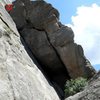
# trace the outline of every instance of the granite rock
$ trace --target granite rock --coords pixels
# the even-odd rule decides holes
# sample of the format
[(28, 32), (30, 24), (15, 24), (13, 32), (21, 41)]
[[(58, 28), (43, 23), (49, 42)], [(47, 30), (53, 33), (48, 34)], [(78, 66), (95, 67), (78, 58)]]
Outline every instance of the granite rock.
[[(84, 52), (82, 46), (79, 45), (74, 42), (74, 33), (70, 27), (61, 24), (63, 23), (59, 22), (59, 13), (52, 5), (41, 0), (34, 1), (30, 1), (28, 4), (23, 0), (24, 6), (25, 11), (26, 13), (24, 17), (25, 17), (25, 22), (26, 22), (19, 30), (19, 27), (17, 23), (16, 22), (20, 23), (16, 20), (15, 22), (16, 24), (18, 29), (21, 36), (24, 40), (27, 45), (31, 50), (31, 51), (35, 56), (40, 63), (40, 64), (51, 80), (52, 81), (53, 81), (58, 85), (57, 88), (59, 85), (63, 88), (62, 89), (64, 88), (64, 84), (66, 80), (72, 78), (74, 79), (78, 77), (84, 77), (91, 78), (96, 72), (94, 68), (92, 67), (90, 63), (84, 55)], [(11, 12), (10, 13), (13, 19), (18, 17), (13, 14), (15, 13)], [(18, 6), (15, 1), (14, 3), (16, 7)], [(21, 12), (23, 15), (24, 11)], [(63, 86), (60, 85), (63, 84)], [(21, 1), (16, 1), (19, 2)]]
[(26, 51), (20, 40), (21, 37), (20, 36), (16, 28), (16, 26), (12, 19), (9, 15), (5, 10), (3, 6), (0, 3), (0, 100), (60, 100), (58, 96), (51, 83), (46, 78), (29, 56)]
[(42, 67), (49, 77), (50, 79), (51, 80), (55, 82), (62, 88), (64, 85), (67, 79), (69, 79), (68, 73), (67, 73), (65, 68), (61, 60), (57, 54), (55, 50), (51, 44), (50, 43), (45, 32), (43, 31), (39, 31), (35, 29), (26, 28), (21, 31), (20, 32), (21, 35), (24, 39), (26, 43), (29, 47), (36, 58)]

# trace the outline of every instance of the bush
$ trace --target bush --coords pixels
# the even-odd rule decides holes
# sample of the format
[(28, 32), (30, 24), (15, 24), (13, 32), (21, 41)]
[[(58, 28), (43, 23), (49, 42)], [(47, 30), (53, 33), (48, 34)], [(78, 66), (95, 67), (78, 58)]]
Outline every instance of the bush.
[(65, 93), (65, 97), (67, 97), (75, 94), (83, 90), (84, 88), (87, 84), (87, 79), (80, 77), (74, 80), (75, 79), (72, 79), (67, 81), (65, 85), (65, 91), (64, 89)]

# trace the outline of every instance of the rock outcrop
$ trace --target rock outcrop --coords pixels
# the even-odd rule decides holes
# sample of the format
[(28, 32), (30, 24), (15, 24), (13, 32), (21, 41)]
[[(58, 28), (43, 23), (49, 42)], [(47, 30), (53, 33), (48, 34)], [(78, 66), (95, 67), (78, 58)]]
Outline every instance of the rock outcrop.
[(68, 27), (63, 25), (59, 22), (59, 13), (56, 9), (52, 7), (52, 5), (47, 3), (44, 1), (31, 1), (27, 3), (25, 1), (27, 0), (17, 0), (12, 4), (14, 4), (14, 8), (13, 11), (10, 12), (10, 14), (15, 22), (20, 33), (20, 34), (23, 38), (30, 49), (42, 66), (42, 67), (52, 81), (53, 81), (57, 84), (62, 88), (63, 88), (66, 80), (70, 78), (76, 78), (81, 76), (90, 78), (96, 73), (95, 71), (89, 62), (85, 57), (84, 55), (83, 48), (79, 45), (75, 43), (74, 42), (74, 34), (71, 28)]
[[(52, 86), (53, 85), (49, 82), (38, 68), (34, 62), (29, 56), (25, 50), (25, 49), (20, 40), (21, 37), (20, 36), (13, 21), (9, 15), (1, 4), (0, 2), (0, 100), (60, 100), (56, 92)], [(23, 42), (24, 44), (24, 41)]]
[[(13, 11), (11, 12), (10, 13), (10, 14), (15, 22), (19, 31), (21, 35), (24, 39), (26, 43), (31, 50), (34, 55), (44, 70), (47, 74), (51, 81), (55, 82), (55, 84), (57, 84), (62, 88), (64, 88), (64, 83), (65, 85), (66, 80), (70, 78), (65, 67), (64, 66), (64, 65), (59, 56), (57, 52), (50, 42), (47, 34), (43, 29), (45, 28), (41, 27), (44, 25), (42, 25), (43, 20), (45, 20), (43, 16), (41, 23), (40, 21), (39, 23), (37, 19), (38, 16), (37, 17), (34, 15), (35, 19), (35, 21), (33, 20), (34, 23), (32, 23), (32, 18), (30, 15), (26, 15), (31, 13), (29, 12), (25, 12), (27, 7), (25, 9), (22, 3), (22, 6), (21, 3), (23, 2), (19, 1), (15, 1), (17, 2), (14, 2), (14, 6), (15, 6)], [(49, 12), (48, 11), (49, 8), (51, 9), (52, 8), (50, 4), (50, 8), (47, 4), (43, 2), (42, 4), (44, 4), (43, 8), (43, 10), (45, 5), (48, 9), (47, 8), (46, 12), (47, 10), (46, 15), (47, 16)], [(35, 5), (33, 2), (30, 6), (30, 7), (34, 7)], [(36, 13), (34, 11), (33, 10), (32, 14)], [(19, 17), (20, 14), (24, 14), (23, 15)], [(43, 12), (42, 16), (45, 15)], [(39, 21), (41, 20), (39, 17)], [(29, 18), (30, 20), (26, 19)], [(35, 7), (34, 10), (36, 10)], [(19, 11), (23, 10), (22, 11), (22, 12)], [(22, 20), (23, 18), (24, 20), (24, 21)], [(37, 16), (39, 13), (37, 15), (37, 13), (36, 11)], [(39, 24), (40, 22), (41, 24)], [(57, 14), (58, 16), (58, 13)], [(36, 28), (33, 28), (34, 27)]]
[(89, 82), (88, 86), (86, 86), (85, 90), (76, 94), (77, 95), (71, 96), (70, 97), (65, 99), (66, 100), (100, 100), (100, 70)]
[[(3, 7), (0, 3), (0, 59), (0, 89), (1, 87), (0, 96), (0, 100), (33, 100), (59, 100), (59, 98), (56, 92), (57, 91), (62, 100), (64, 96), (63, 91), (66, 80), (73, 78), (74, 79), (78, 77), (84, 77), (91, 78), (96, 72), (84, 55), (84, 52), (82, 46), (75, 43), (74, 40), (74, 34), (71, 28), (64, 25), (60, 22), (59, 21), (59, 13), (57, 9), (53, 8), (51, 4), (49, 4), (42, 0), (33, 1), (27, 0), (17, 0), (13, 2), (14, 7), (12, 11), (9, 11), (9, 14), (6, 12), (3, 6), (5, 5), (2, 1)], [(18, 28), (19, 34), (17, 31)], [(11, 17), (9, 16), (10, 13)], [(12, 16), (13, 20), (11, 18)], [(55, 87), (56, 91), (54, 89)], [(16, 28), (17, 25), (17, 30)], [(81, 99), (84, 100), (86, 99)]]

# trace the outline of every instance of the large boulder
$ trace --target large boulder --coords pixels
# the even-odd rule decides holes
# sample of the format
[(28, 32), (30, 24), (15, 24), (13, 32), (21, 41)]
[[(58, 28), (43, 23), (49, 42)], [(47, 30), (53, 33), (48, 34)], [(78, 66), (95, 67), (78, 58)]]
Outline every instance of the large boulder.
[(25, 50), (25, 49), (20, 40), (20, 36), (13, 21), (9, 15), (5, 10), (4, 8), (0, 3), (0, 100), (60, 100), (56, 92), (52, 86), (52, 85), (45, 77), (31, 59)]

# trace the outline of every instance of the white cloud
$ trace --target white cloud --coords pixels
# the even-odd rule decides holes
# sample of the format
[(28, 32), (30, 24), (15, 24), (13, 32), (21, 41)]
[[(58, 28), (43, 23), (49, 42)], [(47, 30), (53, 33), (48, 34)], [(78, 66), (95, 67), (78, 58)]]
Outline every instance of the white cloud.
[(89, 7), (85, 6), (78, 7), (77, 10), (76, 16), (72, 16), (72, 24), (67, 25), (71, 27), (72, 27), (73, 30), (75, 34), (75, 42), (82, 45), (83, 48), (85, 52), (86, 57), (90, 60), (93, 65), (96, 64), (100, 64), (100, 6), (99, 6), (96, 4), (91, 4), (93, 5)]

